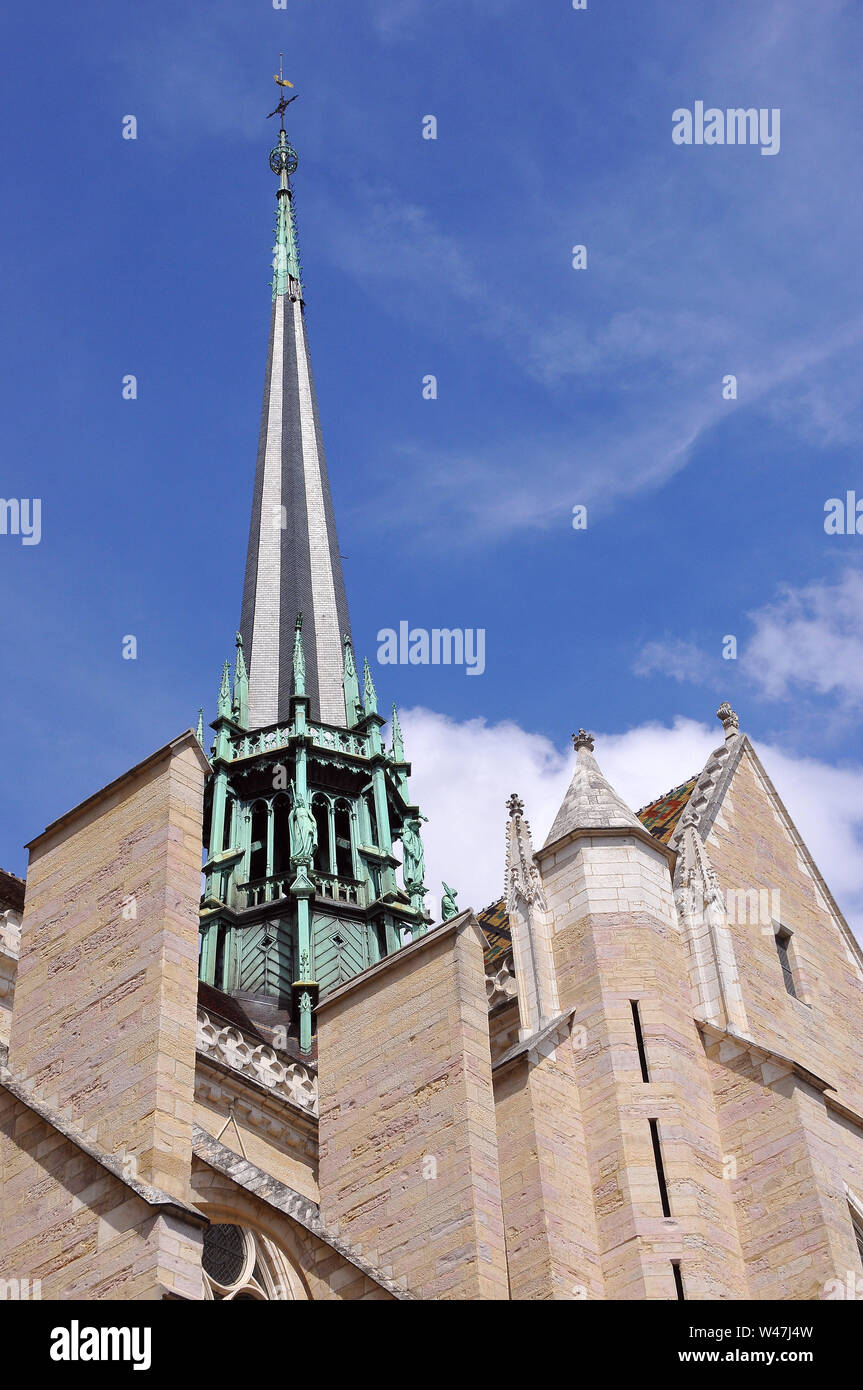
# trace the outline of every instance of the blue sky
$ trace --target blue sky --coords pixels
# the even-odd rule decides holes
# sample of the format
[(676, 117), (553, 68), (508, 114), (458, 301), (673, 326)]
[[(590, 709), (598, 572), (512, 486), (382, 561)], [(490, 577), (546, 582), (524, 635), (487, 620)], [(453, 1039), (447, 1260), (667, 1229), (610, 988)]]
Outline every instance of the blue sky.
[[(397, 700), (430, 764), (439, 745), (464, 750), (447, 779), (415, 755), (415, 790), (434, 811), (430, 855), (450, 882), (456, 858), (466, 900), (492, 897), (503, 835), (498, 785), (524, 750), (523, 792), (566, 780), (569, 732), (582, 724), (604, 737), (621, 791), (638, 805), (696, 770), (720, 733), (712, 711), (728, 697), (747, 732), (786, 769), (777, 782), (851, 918), (863, 914), (860, 832), (863, 800), (863, 536), (825, 536), (824, 500), (863, 487), (861, 204), (863, 12), (832, 0), (688, 7), (644, 0), (573, 11), (568, 0), (526, 6), (511, 0), (290, 0), (284, 12), (261, 0), (177, 7), (152, 0), (145, 6), (21, 6), (6, 18), (2, 114), (6, 331), (0, 343), (4, 496), (42, 498), (42, 543), (1, 536), (4, 757), (0, 865), (24, 872), (23, 843), (55, 817), (213, 708), (238, 617), (266, 347), (275, 181), (267, 167), (279, 50), (299, 94), (288, 126), (301, 160), (295, 183), (310, 338), (357, 648), (373, 657), (378, 629), (398, 625), (485, 628), (486, 672), (399, 666), (377, 670), (381, 701)], [(672, 111), (695, 103), (781, 109), (781, 150), (672, 144)], [(489, 850), (464, 862), (446, 836), (447, 797), (466, 802), (481, 782), (491, 798), (474, 802)], [(138, 376), (138, 400), (121, 399), (123, 374)], [(572, 245), (588, 246), (587, 270), (572, 270)], [(738, 637), (738, 661), (721, 659), (724, 635)], [(438, 140), (420, 138), (425, 114), (438, 117)], [(725, 374), (738, 376), (738, 400), (721, 399)], [(586, 532), (570, 526), (576, 503), (589, 507)], [(438, 377), (438, 400), (422, 400), (424, 374)], [(137, 116), (138, 140), (120, 138), (124, 115)], [(124, 635), (138, 637), (138, 660), (121, 659)]]

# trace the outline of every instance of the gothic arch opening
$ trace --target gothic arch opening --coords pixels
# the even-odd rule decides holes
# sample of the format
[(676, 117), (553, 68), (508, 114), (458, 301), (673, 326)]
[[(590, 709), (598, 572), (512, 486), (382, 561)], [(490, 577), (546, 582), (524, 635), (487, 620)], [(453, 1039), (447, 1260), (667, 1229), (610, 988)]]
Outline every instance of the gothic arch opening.
[(311, 807), (317, 828), (317, 847), (314, 859), (314, 866), (317, 871), (328, 874), (333, 872), (330, 860), (330, 803), (328, 798), (321, 793), (317, 793), (313, 798)]
[(268, 1237), (251, 1227), (231, 1222), (221, 1222), (210, 1225), (205, 1232), (202, 1257), (204, 1299), (208, 1301), (235, 1301), (239, 1300), (278, 1301), (306, 1300), (308, 1296), (302, 1280), (285, 1253)]

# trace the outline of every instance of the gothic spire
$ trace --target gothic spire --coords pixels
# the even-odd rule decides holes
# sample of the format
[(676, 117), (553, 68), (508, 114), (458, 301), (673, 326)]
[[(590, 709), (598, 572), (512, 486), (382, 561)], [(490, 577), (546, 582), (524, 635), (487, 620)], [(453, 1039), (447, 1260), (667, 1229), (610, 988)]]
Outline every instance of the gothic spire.
[(276, 240), (274, 249), (271, 324), (240, 629), (249, 673), (249, 729), (267, 726), (288, 718), (293, 670), (294, 625), (297, 613), (302, 612), (310, 718), (344, 727), (346, 718), (343, 686), (342, 637), (351, 631), (306, 332), (303, 295), (290, 177), (297, 169), (297, 156), (283, 127), (270, 156), (270, 167), (278, 178)]
[(641, 832), (643, 827), (633, 812), (613, 789), (600, 770), (593, 753), (595, 739), (581, 728), (572, 738), (577, 754), (576, 768), (569, 787), (546, 841), (546, 847), (576, 829), (588, 829), (636, 827)]

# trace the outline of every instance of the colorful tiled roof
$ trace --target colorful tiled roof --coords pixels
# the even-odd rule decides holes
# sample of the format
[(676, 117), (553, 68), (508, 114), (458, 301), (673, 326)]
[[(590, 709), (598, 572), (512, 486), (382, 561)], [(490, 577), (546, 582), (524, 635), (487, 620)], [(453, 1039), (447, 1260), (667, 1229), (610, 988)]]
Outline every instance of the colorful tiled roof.
[(697, 775), (649, 804), (637, 812), (638, 818), (649, 832), (662, 843), (667, 844), (680, 818), (698, 779)]
[(484, 954), (486, 969), (494, 967), (500, 959), (511, 951), (512, 943), (505, 903), (503, 897), (477, 914), (477, 920), (487, 942)]

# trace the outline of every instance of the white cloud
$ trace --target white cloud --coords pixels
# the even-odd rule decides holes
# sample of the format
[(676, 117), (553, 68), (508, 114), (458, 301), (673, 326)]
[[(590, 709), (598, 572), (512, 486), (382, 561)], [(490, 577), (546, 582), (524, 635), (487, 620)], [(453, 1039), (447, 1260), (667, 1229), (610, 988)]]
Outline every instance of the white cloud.
[(649, 676), (657, 672), (681, 682), (701, 683), (709, 677), (711, 664), (708, 656), (693, 643), (680, 639), (647, 642), (640, 650), (632, 667), (636, 675)]
[[(575, 759), (573, 750), (562, 752), (544, 735), (528, 732), (510, 720), (494, 725), (482, 719), (460, 722), (420, 707), (401, 715), (408, 754), (416, 770), (410, 788), (430, 823), (424, 827), (430, 906), (438, 917), (441, 879), (457, 889), (459, 906), (479, 910), (500, 897), (504, 886), (506, 800), (514, 790), (523, 799), (536, 846), (544, 841), (571, 777)], [(759, 753), (802, 836), (856, 933), (863, 939), (863, 767), (841, 769), (812, 758), (799, 758), (771, 745), (759, 745)], [(619, 734), (597, 734), (596, 755), (606, 777), (633, 809), (638, 809), (701, 770), (711, 750), (721, 742), (720, 730), (678, 716), (670, 727), (650, 722)]]
[(820, 695), (835, 694), (848, 710), (863, 703), (863, 572), (849, 567), (835, 583), (814, 583), (798, 589), (786, 586), (778, 599), (751, 614), (755, 630), (747, 643), (742, 663), (745, 674), (771, 698), (785, 697), (794, 686)]

